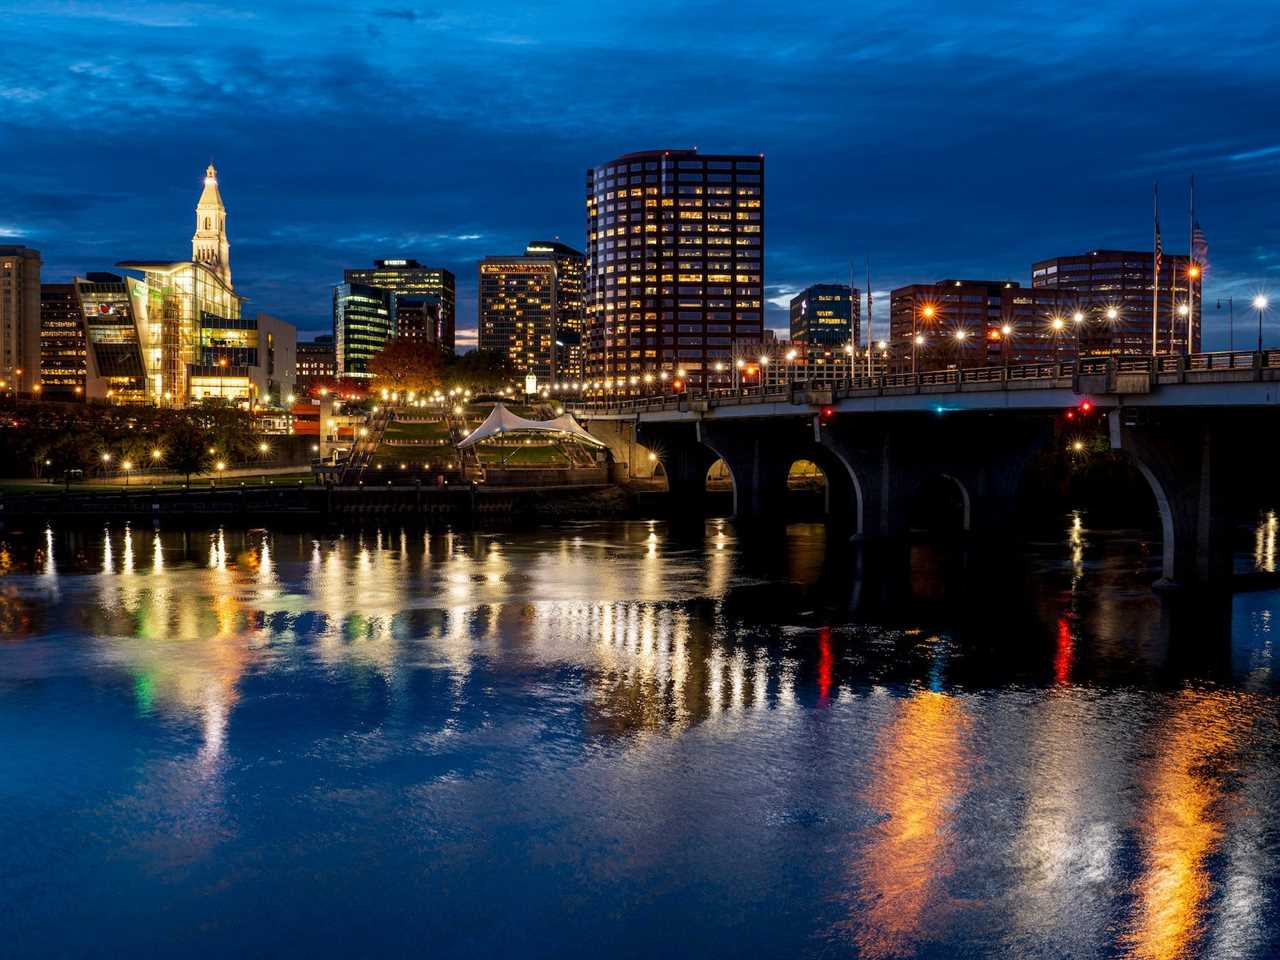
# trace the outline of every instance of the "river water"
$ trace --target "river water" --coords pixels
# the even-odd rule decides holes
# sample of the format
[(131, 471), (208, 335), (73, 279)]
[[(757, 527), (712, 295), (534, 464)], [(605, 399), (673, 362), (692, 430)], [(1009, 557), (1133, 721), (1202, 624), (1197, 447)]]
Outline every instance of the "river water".
[[(1280, 685), (1272, 667), (1280, 590), (1213, 598), (1152, 595), (1159, 553), (1142, 534), (1095, 533), (1076, 515), (1028, 546), (983, 554), (940, 545), (866, 553), (805, 524), (756, 541), (721, 520), (685, 529), (647, 522), (569, 525), (537, 532), (445, 534), (387, 528), (347, 534), (270, 531), (34, 530), (0, 534), (0, 887), (2, 955), (249, 954), (483, 956), (1268, 957), (1280, 954)], [(1275, 570), (1276, 519), (1261, 521), (1241, 565)]]

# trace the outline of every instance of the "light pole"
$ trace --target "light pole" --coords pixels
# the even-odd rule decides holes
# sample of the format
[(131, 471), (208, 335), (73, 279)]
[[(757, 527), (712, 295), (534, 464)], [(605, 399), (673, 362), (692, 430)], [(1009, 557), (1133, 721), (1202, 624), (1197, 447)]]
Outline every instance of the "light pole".
[(1071, 317), (1075, 328), (1076, 338), (1076, 354), (1075, 359), (1077, 363), (1080, 361), (1082, 353), (1082, 336), (1085, 319), (1085, 315), (1081, 310), (1076, 310)]
[(954, 331), (954, 336), (957, 343), (957, 368), (963, 370), (964, 352), (964, 342), (967, 336), (967, 330), (960, 328)]
[(1260, 355), (1263, 350), (1263, 319), (1264, 313), (1268, 306), (1268, 298), (1264, 295), (1258, 294), (1253, 301), (1253, 305), (1258, 313), (1258, 322), (1257, 350)]
[(129, 486), (129, 472), (132, 468), (133, 464), (129, 459), (122, 462), (121, 466), (125, 476), (125, 486)]
[(1059, 316), (1054, 316), (1051, 320), (1051, 328), (1053, 332), (1054, 346), (1054, 362), (1056, 366), (1059, 362), (1060, 356), (1061, 334), (1066, 322)]
[[(912, 345), (912, 373), (916, 374), (916, 347), (920, 341), (919, 336), (918, 324), (913, 316)], [(931, 321), (936, 317), (937, 309), (933, 304), (925, 304), (918, 313), (926, 321)]]
[(220, 369), (219, 378), (219, 398), (221, 402), (225, 400), (224, 392), (225, 388), (225, 371), (228, 365), (227, 357), (223, 357), (218, 359), (218, 364)]
[(789, 349), (785, 355), (786, 364), (787, 384), (789, 385), (792, 383), (794, 371), (794, 362), (797, 355), (795, 349)]
[[(1229, 315), (1228, 319), (1229, 341), (1229, 351), (1234, 352), (1234, 320), (1233, 297), (1227, 297)], [(1219, 311), (1221, 308), (1221, 299), (1219, 299), (1216, 306)]]
[(912, 370), (913, 376), (917, 371), (917, 350), (923, 346), (925, 338), (922, 334), (918, 333), (913, 337), (912, 352)]
[(1189, 356), (1192, 352), (1193, 327), (1194, 319), (1194, 302), (1195, 294), (1194, 285), (1201, 275), (1200, 265), (1192, 262), (1187, 271), (1188, 279), (1187, 286), (1188, 300), (1185, 305), (1187, 310), (1179, 312), (1186, 317), (1186, 335), (1184, 352)]
[(1001, 326), (1000, 331), (1002, 342), (1003, 365), (1007, 368), (1009, 365), (1009, 356), (1012, 344), (1011, 343), (1013, 328), (1011, 324), (1006, 323)]

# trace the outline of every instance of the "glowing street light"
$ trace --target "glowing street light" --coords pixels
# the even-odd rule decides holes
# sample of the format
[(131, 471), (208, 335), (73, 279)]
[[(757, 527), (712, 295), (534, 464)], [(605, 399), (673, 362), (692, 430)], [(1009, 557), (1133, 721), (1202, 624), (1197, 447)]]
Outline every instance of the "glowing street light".
[(1251, 303), (1258, 313), (1258, 328), (1257, 349), (1260, 354), (1263, 349), (1263, 318), (1269, 304), (1268, 298), (1262, 294), (1257, 294)]
[(1107, 308), (1105, 315), (1109, 321), (1114, 321), (1118, 319), (1119, 313), (1118, 309), (1113, 306)]

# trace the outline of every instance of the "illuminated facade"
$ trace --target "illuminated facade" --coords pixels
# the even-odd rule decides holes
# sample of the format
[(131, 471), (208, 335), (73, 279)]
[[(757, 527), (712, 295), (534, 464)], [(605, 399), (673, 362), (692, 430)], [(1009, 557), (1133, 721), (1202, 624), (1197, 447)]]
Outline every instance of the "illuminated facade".
[[(1152, 334), (1154, 258), (1152, 252), (1101, 250), (1044, 260), (1032, 265), (1032, 287), (1057, 289), (1069, 293), (1080, 311), (1086, 315), (1082, 345), (1085, 355), (1114, 355), (1149, 356), (1152, 352)], [(1201, 350), (1202, 265), (1183, 255), (1166, 254), (1162, 255), (1156, 336), (1158, 353), (1182, 353), (1186, 349), (1188, 320), (1191, 327), (1191, 353)]]
[(582, 380), (584, 372), (583, 339), (585, 332), (586, 256), (582, 252), (557, 241), (532, 241), (526, 246), (525, 256), (550, 258), (556, 265), (556, 319), (555, 323), (556, 359), (556, 377), (562, 381)]
[(914, 284), (894, 289), (891, 294), (889, 352), (890, 368), (897, 372), (922, 371), (959, 367), (1063, 361), (1075, 358), (1078, 327), (1074, 320), (1074, 298), (1059, 290), (1026, 288), (1010, 280), (969, 280), (945, 279), (932, 284)]
[(75, 400), (84, 398), (86, 385), (86, 350), (83, 315), (74, 283), (41, 284), (40, 301), (40, 334), (41, 344), (40, 377), (42, 395), (47, 398)]
[(368, 378), (372, 376), (368, 371), (368, 361), (384, 347), (393, 334), (393, 302), (395, 294), (390, 290), (353, 282), (345, 282), (334, 287), (333, 302), (333, 320), (336, 374), (340, 377)]
[(15, 389), (20, 392), (30, 392), (39, 383), (40, 343), (40, 281), (41, 259), (38, 251), (22, 246), (0, 246), (0, 379), (5, 385), (2, 389)]
[(192, 260), (207, 267), (216, 273), (227, 287), (231, 287), (229, 245), (226, 229), (226, 211), (219, 191), (216, 170), (212, 163), (206, 169), (203, 189), (196, 208), (196, 229), (192, 239)]
[(336, 378), (337, 372), (334, 339), (332, 335), (316, 337), (313, 341), (298, 343), (296, 350), (296, 377), (295, 392), (300, 395), (307, 395), (314, 386), (332, 383)]
[(394, 295), (394, 335), (396, 339), (428, 344), (435, 344), (439, 335), (441, 320), (441, 304), (437, 297), (430, 295)]
[(133, 291), (140, 281), (109, 273), (89, 273), (86, 278), (77, 278), (74, 283), (84, 325), (86, 344), (86, 396), (93, 399), (103, 399), (126, 403), (141, 403), (155, 399), (148, 379), (140, 324), (135, 316), (134, 301), (145, 299)]
[(814, 284), (795, 296), (790, 303), (790, 333), (793, 341), (815, 345), (841, 347), (851, 342), (857, 344), (860, 340), (860, 298), (854, 297), (851, 286), (843, 284)]
[(628, 390), (632, 378), (684, 367), (691, 385), (703, 385), (716, 362), (729, 363), (735, 342), (760, 340), (763, 328), (764, 202), (764, 158), (759, 155), (700, 155), (696, 149), (631, 153), (587, 171), (586, 182), (588, 257), (586, 376), (616, 389), (620, 380)]
[(117, 266), (141, 272), (143, 279), (127, 278), (133, 314), (136, 321), (147, 380), (147, 398), (159, 403), (181, 405), (189, 399), (199, 399), (191, 390), (191, 376), (204, 377), (204, 352), (211, 342), (211, 331), (232, 330), (240, 323), (242, 299), (223, 279), (229, 268), (224, 264), (223, 269), (197, 261), (124, 261)]
[(486, 257), (479, 265), (479, 318), (478, 345), (481, 349), (501, 351), (506, 354), (520, 374), (536, 376), (540, 384), (557, 379), (556, 353), (557, 266), (554, 260), (543, 256), (513, 256), (509, 257)]
[(376, 259), (372, 268), (344, 270), (344, 282), (376, 287), (390, 291), (397, 295), (415, 297), (434, 296), (440, 304), (440, 317), (435, 339), (445, 350), (453, 351), (455, 345), (456, 299), (454, 274), (448, 269), (427, 267), (413, 259)]

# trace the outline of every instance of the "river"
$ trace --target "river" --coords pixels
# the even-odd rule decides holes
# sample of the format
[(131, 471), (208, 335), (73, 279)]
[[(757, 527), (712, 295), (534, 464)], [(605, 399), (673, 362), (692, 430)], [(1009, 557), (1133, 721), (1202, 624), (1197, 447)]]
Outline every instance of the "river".
[[(719, 520), (684, 528), (649, 522), (573, 524), (545, 530), (455, 534), (393, 528), (322, 534), (259, 530), (37, 529), (0, 534), (0, 891), (5, 956), (302, 954), (467, 956), (1266, 957), (1280, 955), (1280, 688), (1273, 667), (1280, 590), (1205, 597), (1152, 594), (1159, 550), (1143, 533), (1097, 533), (1077, 514), (1030, 544), (988, 551), (939, 543), (887, 551), (847, 544), (812, 524), (756, 539)], [(1239, 557), (1242, 568), (1276, 570), (1276, 518), (1266, 516)]]

